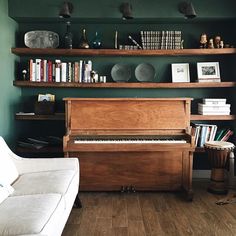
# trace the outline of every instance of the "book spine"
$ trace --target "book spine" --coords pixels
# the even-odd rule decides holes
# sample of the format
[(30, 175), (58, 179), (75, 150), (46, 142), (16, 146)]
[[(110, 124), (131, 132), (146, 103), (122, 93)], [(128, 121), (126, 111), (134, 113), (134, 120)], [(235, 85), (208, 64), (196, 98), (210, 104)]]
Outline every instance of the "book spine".
[(61, 61), (59, 60), (55, 60), (55, 82), (61, 82)]
[(35, 61), (36, 65), (35, 74), (35, 80), (36, 82), (40, 82), (41, 78), (41, 59), (36, 59)]
[(67, 63), (63, 62), (61, 64), (61, 82), (67, 82)]
[(52, 75), (52, 62), (50, 59), (48, 62), (48, 82), (53, 82)]
[(29, 81), (33, 82), (31, 81), (33, 81), (32, 76), (33, 78), (33, 59), (30, 59), (29, 62)]
[(74, 65), (74, 82), (78, 83), (79, 81), (79, 62), (75, 62)]

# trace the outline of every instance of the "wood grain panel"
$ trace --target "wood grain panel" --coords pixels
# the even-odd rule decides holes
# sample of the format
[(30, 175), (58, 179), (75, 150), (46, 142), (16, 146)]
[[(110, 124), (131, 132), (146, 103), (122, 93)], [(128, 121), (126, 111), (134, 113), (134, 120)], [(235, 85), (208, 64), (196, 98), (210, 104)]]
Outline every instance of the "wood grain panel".
[[(164, 99), (134, 99), (98, 99), (94, 100), (84, 99), (71, 99), (71, 130), (107, 130), (111, 129), (118, 130), (137, 129), (141, 130), (160, 129), (170, 130), (173, 129), (185, 129), (189, 124), (188, 114), (189, 110), (186, 110), (185, 101), (182, 99), (170, 99), (172, 100)], [(185, 99), (188, 101), (191, 99)]]
[(80, 191), (93, 190), (120, 190), (122, 186), (128, 186), (133, 185), (138, 190), (173, 190), (180, 189), (182, 182), (182, 151), (171, 152), (165, 151), (167, 152), (119, 152), (115, 153), (111, 152), (101, 153), (92, 153), (94, 152), (86, 153), (70, 153), (71, 157), (79, 156), (81, 173), (80, 182)]

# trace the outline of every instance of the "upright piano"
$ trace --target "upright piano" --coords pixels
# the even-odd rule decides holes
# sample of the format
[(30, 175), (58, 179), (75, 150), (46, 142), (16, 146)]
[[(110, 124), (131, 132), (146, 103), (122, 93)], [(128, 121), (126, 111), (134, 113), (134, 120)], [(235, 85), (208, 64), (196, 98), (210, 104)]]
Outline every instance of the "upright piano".
[(63, 140), (63, 146), (65, 157), (78, 157), (80, 162), (80, 168), (81, 172), (80, 181), (80, 191), (117, 191), (131, 188), (134, 190), (161, 190), (165, 191), (184, 190), (188, 199), (192, 200), (192, 164), (193, 152), (195, 148), (194, 143), (194, 139), (190, 131), (190, 116), (191, 98), (65, 98), (66, 114), (66, 133)]

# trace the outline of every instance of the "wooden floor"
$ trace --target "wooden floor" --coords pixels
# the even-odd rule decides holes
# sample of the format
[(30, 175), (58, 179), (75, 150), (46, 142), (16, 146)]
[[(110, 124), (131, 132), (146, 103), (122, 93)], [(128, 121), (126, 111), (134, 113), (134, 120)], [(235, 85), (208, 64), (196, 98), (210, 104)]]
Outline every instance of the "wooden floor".
[(181, 235), (192, 235), (207, 236), (216, 235), (223, 236), (236, 235), (236, 204), (218, 205), (214, 202), (225, 197), (210, 194), (206, 191), (207, 182), (193, 182), (194, 194), (194, 198), (193, 202), (185, 202), (180, 193), (145, 193), (141, 192), (135, 193), (80, 193), (80, 198), (83, 205), (83, 209), (73, 209), (63, 233), (63, 236), (153, 236), (172, 235), (176, 236)]

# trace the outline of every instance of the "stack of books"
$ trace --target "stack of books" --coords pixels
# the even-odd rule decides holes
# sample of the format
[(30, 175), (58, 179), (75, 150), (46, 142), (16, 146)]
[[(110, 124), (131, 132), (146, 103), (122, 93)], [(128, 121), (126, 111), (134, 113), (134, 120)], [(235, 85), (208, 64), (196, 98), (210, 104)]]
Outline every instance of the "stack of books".
[(205, 142), (210, 141), (214, 141), (215, 139), (216, 134), (217, 130), (217, 126), (216, 125), (206, 124), (193, 124), (194, 135), (195, 139), (195, 145), (199, 147), (203, 147), (205, 143)]
[(28, 63), (29, 65), (29, 80), (32, 82), (71, 82), (86, 83), (90, 83), (94, 82), (91, 76), (92, 66), (92, 61), (90, 60), (86, 61), (82, 60), (75, 62), (64, 62), (60, 60), (55, 60), (55, 61), (37, 58), (38, 59), (30, 59)]
[(226, 99), (222, 98), (206, 98), (208, 99), (203, 99), (203, 103), (198, 103), (198, 113), (202, 115), (228, 115), (230, 114), (230, 110), (231, 104), (226, 104)]
[(229, 128), (218, 128), (217, 125), (211, 124), (193, 124), (192, 122), (192, 128), (195, 140), (195, 145), (198, 147), (204, 147), (204, 144), (209, 141), (228, 141), (231, 136), (233, 135), (233, 131)]
[(182, 32), (180, 31), (142, 31), (140, 32), (141, 36), (142, 48), (145, 49), (149, 49), (153, 50), (160, 49), (181, 49), (182, 47)]

